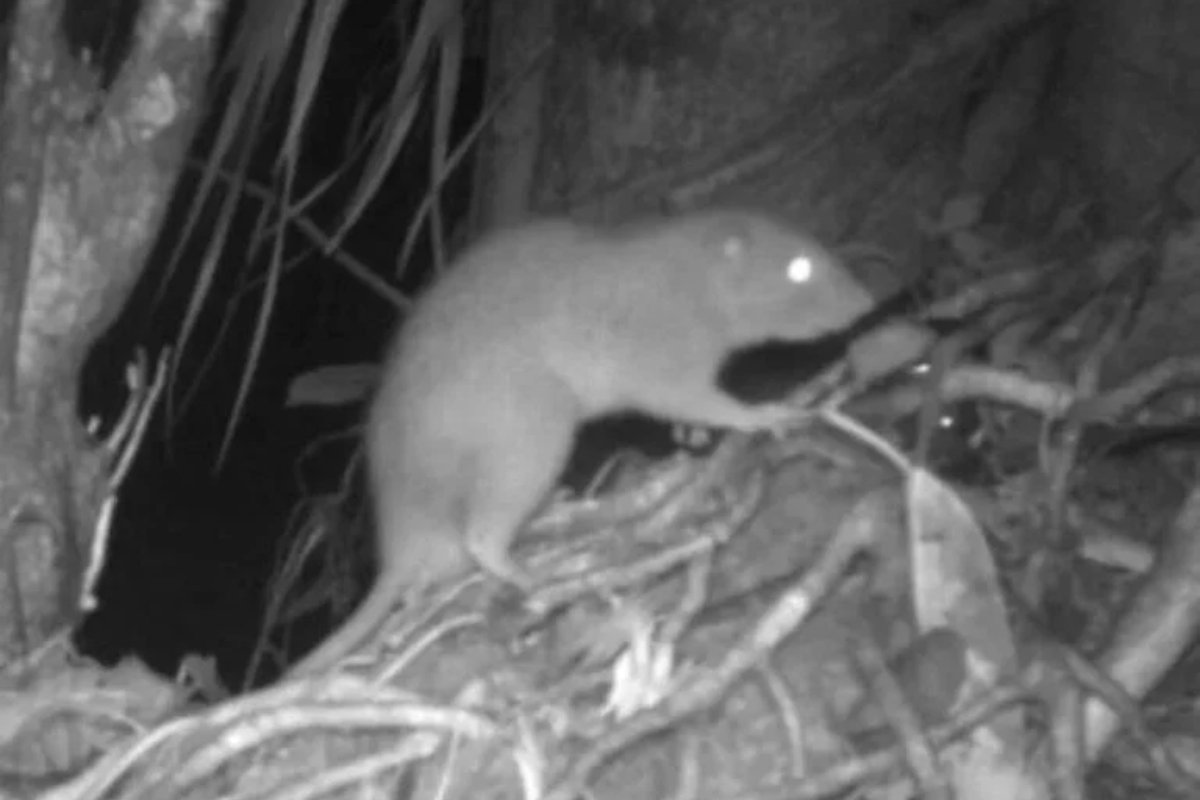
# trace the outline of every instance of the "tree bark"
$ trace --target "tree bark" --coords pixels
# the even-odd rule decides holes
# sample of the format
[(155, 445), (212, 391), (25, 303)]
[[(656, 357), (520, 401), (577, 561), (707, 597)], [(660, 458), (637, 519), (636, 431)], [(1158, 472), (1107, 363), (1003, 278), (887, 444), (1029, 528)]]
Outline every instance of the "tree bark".
[(1053, 0), (932, 5), (928, 0), (811, 0), (801, 3), (631, 2), (559, 4), (554, 29), (555, 51), (547, 79), (539, 157), (530, 203), (535, 208), (604, 221), (686, 210), (716, 202), (762, 206), (789, 217), (830, 243), (865, 239), (888, 250), (901, 265), (920, 253), (922, 241), (915, 214), (936, 214), (942, 202), (957, 189), (962, 115), (976, 69), (1002, 38), (1058, 4)]
[(0, 647), (8, 658), (31, 649), (72, 619), (78, 610), (81, 582), (101, 508), (108, 494), (112, 452), (81, 424), (76, 407), (81, 369), (91, 346), (117, 316), (140, 273), (156, 234), (191, 140), (214, 49), (222, 3), (203, 0), (143, 0), (131, 47), (110, 87), (104, 91), (96, 69), (73, 58), (59, 29), (64, 0), (21, 0), (13, 12), (0, 145), (0, 363), (0, 597)]

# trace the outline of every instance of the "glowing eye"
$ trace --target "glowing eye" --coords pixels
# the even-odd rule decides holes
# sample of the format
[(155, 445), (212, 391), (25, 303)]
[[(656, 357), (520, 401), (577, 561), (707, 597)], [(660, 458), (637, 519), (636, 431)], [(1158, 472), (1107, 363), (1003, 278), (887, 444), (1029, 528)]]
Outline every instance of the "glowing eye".
[(811, 258), (804, 256), (796, 256), (790, 262), (787, 269), (787, 275), (789, 280), (793, 283), (806, 283), (812, 279), (814, 272), (814, 266)]

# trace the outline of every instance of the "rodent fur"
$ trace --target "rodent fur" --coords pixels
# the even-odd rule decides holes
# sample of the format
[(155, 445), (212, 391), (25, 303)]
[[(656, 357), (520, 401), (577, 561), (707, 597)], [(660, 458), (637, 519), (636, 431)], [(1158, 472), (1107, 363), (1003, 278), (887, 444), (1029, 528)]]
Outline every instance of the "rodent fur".
[[(815, 239), (762, 213), (719, 209), (604, 230), (564, 220), (541, 220), (492, 233), (467, 250), (418, 300), (390, 347), (367, 419), (365, 445), (376, 516), (378, 575), (366, 599), (335, 634), (288, 671), (293, 677), (329, 669), (371, 633), (402, 597), (467, 572), (473, 564), (525, 590), (533, 581), (508, 555), (512, 539), (552, 488), (568, 458), (576, 429), (587, 419), (621, 410), (634, 410), (669, 420), (744, 430), (776, 426), (795, 413), (779, 403), (746, 404), (720, 391), (715, 378), (724, 353), (761, 340), (807, 340), (844, 327), (873, 307), (872, 295)], [(805, 283), (789, 282), (789, 265), (797, 256), (809, 258), (813, 272)]]

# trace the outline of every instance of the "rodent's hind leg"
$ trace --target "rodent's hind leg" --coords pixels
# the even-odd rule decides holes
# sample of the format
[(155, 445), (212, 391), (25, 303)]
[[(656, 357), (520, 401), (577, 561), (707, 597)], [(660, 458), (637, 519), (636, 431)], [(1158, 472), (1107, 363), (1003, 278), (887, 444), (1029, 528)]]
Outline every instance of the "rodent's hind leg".
[(476, 563), (489, 575), (515, 588), (523, 594), (530, 594), (536, 583), (534, 576), (514, 559), (507, 547), (483, 535), (472, 536), (468, 533), (467, 548)]
[(477, 473), (465, 516), (463, 537), (466, 549), (479, 566), (495, 577), (528, 594), (538, 582), (533, 575), (514, 560), (510, 552), (513, 540), (547, 496), (564, 467), (572, 446), (577, 418), (573, 409), (552, 408), (549, 403), (510, 406), (492, 420), (492, 436), (476, 459)]
[(514, 538), (552, 484), (556, 473), (552, 470), (545, 470), (544, 462), (537, 465), (526, 464), (517, 469), (503, 470), (483, 480), (479, 491), (473, 498), (473, 505), (464, 534), (465, 547), (477, 564), (486, 572), (526, 594), (534, 588), (536, 581), (533, 575), (513, 558), (510, 551)]

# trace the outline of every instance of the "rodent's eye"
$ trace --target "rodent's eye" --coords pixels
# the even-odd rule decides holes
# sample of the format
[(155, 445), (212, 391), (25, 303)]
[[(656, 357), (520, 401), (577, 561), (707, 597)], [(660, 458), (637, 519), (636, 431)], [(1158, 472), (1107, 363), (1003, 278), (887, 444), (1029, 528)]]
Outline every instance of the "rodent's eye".
[(730, 261), (743, 261), (747, 247), (745, 239), (739, 235), (732, 235), (727, 237), (723, 241), (723, 250), (725, 258)]
[(813, 277), (815, 271), (812, 259), (807, 256), (799, 255), (792, 258), (787, 267), (787, 276), (790, 282), (799, 284), (809, 282)]

